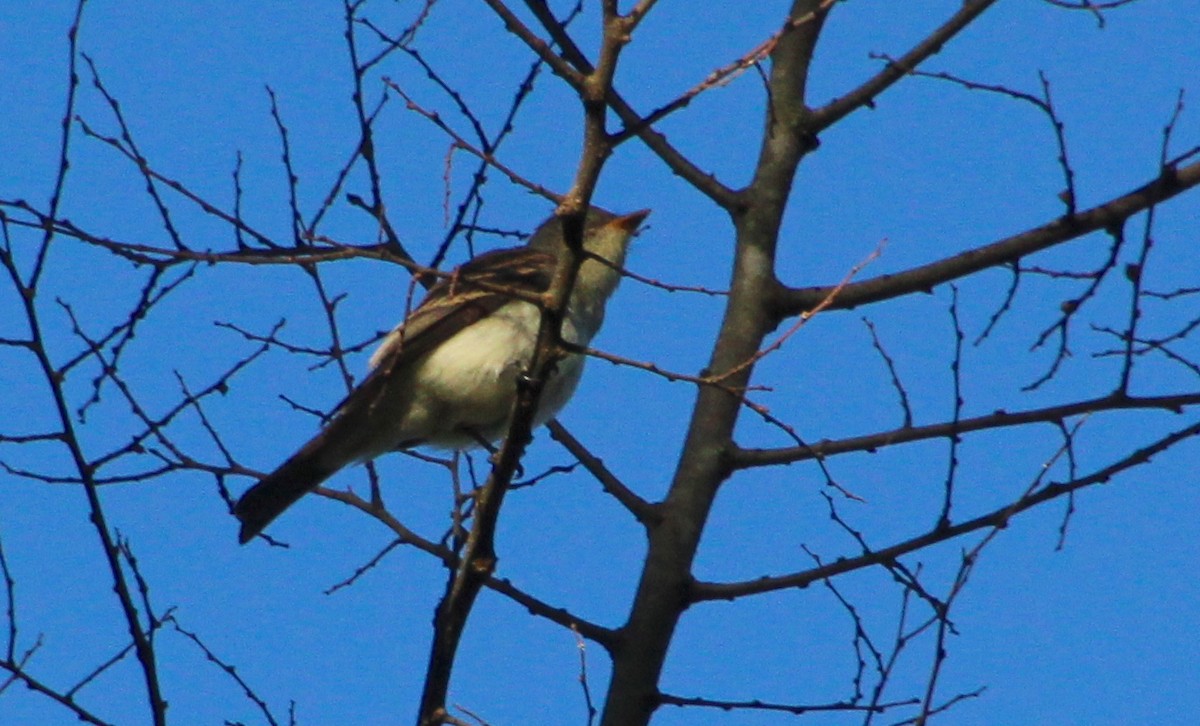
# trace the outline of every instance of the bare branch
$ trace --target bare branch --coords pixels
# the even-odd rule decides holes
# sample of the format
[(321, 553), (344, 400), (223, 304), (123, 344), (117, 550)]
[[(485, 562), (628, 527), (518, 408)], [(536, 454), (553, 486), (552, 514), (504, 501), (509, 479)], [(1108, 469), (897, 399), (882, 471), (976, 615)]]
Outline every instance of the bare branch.
[[(1119, 228), (1128, 218), (1154, 205), (1191, 189), (1200, 183), (1200, 162), (1176, 169), (1167, 168), (1154, 180), (1128, 193), (1068, 218), (1062, 218), (1018, 234), (929, 264), (847, 285), (830, 307), (834, 309), (849, 309), (865, 304), (930, 290), (939, 285), (991, 267), (1011, 263), (1026, 256), (1095, 231)], [(780, 310), (787, 315), (796, 315), (819, 303), (835, 286), (788, 289), (780, 294)]]
[(1051, 482), (1011, 503), (979, 516), (928, 532), (871, 553), (838, 560), (824, 566), (788, 575), (765, 577), (749, 581), (726, 583), (697, 582), (693, 585), (691, 599), (696, 602), (711, 600), (726, 600), (790, 588), (801, 588), (826, 578), (892, 561), (904, 555), (940, 542), (945, 542), (978, 530), (1004, 527), (1012, 518), (1041, 504), (1082, 489), (1106, 483), (1118, 475), (1149, 462), (1154, 456), (1200, 434), (1200, 423), (1194, 423), (1132, 452), (1109, 465), (1082, 477), (1061, 482)]
[(942, 48), (994, 4), (996, 0), (965, 0), (955, 14), (919, 43), (873, 77), (852, 91), (822, 107), (813, 111), (810, 123), (811, 132), (816, 134), (832, 125), (850, 113), (863, 107), (872, 107), (876, 97), (930, 57), (940, 52)]
[(732, 465), (737, 469), (752, 467), (785, 464), (817, 458), (824, 458), (850, 452), (872, 452), (885, 447), (934, 438), (949, 437), (977, 431), (1038, 423), (1054, 423), (1068, 417), (1104, 411), (1132, 409), (1157, 409), (1179, 413), (1188, 407), (1200, 405), (1200, 393), (1193, 392), (1167, 396), (1131, 397), (1116, 393), (1094, 399), (1013, 413), (1003, 411), (958, 421), (904, 428), (840, 440), (825, 440), (808, 447), (794, 447), (778, 449), (740, 449), (730, 454)]

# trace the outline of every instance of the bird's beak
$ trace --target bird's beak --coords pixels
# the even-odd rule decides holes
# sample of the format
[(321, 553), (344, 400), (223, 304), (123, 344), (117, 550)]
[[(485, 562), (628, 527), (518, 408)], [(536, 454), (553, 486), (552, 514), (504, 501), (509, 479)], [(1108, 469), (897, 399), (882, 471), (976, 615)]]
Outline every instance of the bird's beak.
[(638, 228), (644, 219), (651, 213), (651, 209), (644, 209), (629, 214), (617, 217), (608, 222), (606, 226), (610, 226), (618, 228), (628, 233), (633, 234)]

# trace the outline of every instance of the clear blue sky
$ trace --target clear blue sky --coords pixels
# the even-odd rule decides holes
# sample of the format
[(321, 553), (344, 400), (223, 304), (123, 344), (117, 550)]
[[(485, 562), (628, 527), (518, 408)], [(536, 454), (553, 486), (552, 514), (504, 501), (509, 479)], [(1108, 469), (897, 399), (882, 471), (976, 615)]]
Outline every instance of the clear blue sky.
[[(943, 717), (948, 724), (1191, 724), (1200, 710), (1197, 442), (1077, 499), (1065, 550), (1055, 551), (1064, 502), (1017, 519), (986, 552), (956, 610), (941, 694), (988, 689)], [(351, 588), (323, 596), (392, 539), (381, 525), (336, 503), (310, 496), (270, 530), (292, 548), (241, 547), (211, 477), (191, 474), (103, 490), (110, 521), (134, 546), (157, 608), (174, 612), (285, 718), (290, 699), (302, 724), (404, 724), (414, 716), (443, 570), (429, 557), (402, 547)], [(304, 217), (317, 208), (357, 140), (339, 3), (172, 3), (92, 1), (80, 37), (154, 167), (217, 205), (231, 206), (234, 158), (243, 154), (244, 218), (284, 242), (290, 234), (286, 180), (265, 86), (273, 88), (289, 132)], [(1060, 215), (1061, 178), (1051, 126), (1029, 105), (912, 78), (828, 132), (798, 175), (781, 248), (781, 272), (790, 285), (832, 284), (886, 239), (885, 253), (863, 275), (889, 273), (1015, 233)], [(1030, 1), (1001, 3), (927, 67), (1038, 94), (1045, 70), (1067, 133), (1082, 208), (1132, 189), (1155, 176), (1161, 133), (1181, 87), (1200, 79), (1200, 1), (1143, 2), (1109, 13), (1103, 30), (1091, 15)], [(869, 433), (901, 424), (894, 393), (860, 317), (871, 317), (908, 386), (918, 424), (952, 415), (950, 289), (819, 317), (760, 367), (758, 399), (810, 440)], [(852, 622), (822, 586), (697, 607), (685, 614), (661, 686), (672, 694), (818, 704), (851, 696)], [(0, 475), (0, 537), (15, 578), (21, 647), (45, 639), (29, 670), (60, 688), (72, 683), (126, 642), (81, 492)], [(144, 324), (124, 357), (125, 374), (148, 411), (161, 412), (179, 398), (176, 372), (198, 389), (254, 347), (215, 321), (264, 333), (281, 318), (287, 340), (320, 346), (326, 339), (310, 281), (296, 269), (221, 266), (201, 269)], [(513, 494), (501, 519), (499, 574), (549, 602), (613, 627), (625, 617), (644, 551), (641, 528), (585, 474), (574, 473)], [(574, 638), (485, 590), (468, 631), (450, 698), (496, 725), (585, 723)], [(697, 576), (719, 582), (794, 571), (810, 564), (802, 544), (828, 559), (856, 554), (856, 544), (829, 524), (819, 471), (808, 464), (736, 475), (722, 492), (698, 557)], [(49, 0), (0, 8), (0, 197), (45, 205), (56, 169), (72, 2)], [(1127, 298), (1114, 281), (1081, 320), (1062, 378), (1029, 395), (1018, 392), (1049, 365), (1051, 351), (1027, 349), (1080, 283), (1032, 278), (993, 338), (964, 352), (964, 416), (1050, 404), (1110, 391), (1117, 363), (1089, 355), (1108, 344), (1086, 324), (1120, 325)], [(658, 498), (667, 487), (694, 393), (689, 386), (595, 361), (562, 421), (643, 497)], [(634, 142), (612, 159), (595, 198), (611, 210), (655, 209), (629, 260), (634, 272), (673, 283), (725, 287), (732, 239), (729, 220)], [(762, 41), (777, 27), (787, 3), (662, 3), (628, 47), (617, 83), (639, 110), (658, 106)], [(278, 397), (325, 409), (344, 393), (334, 371), (277, 351), (256, 362), (206, 408), (243, 464), (269, 470), (312, 433), (312, 423)], [(926, 529), (937, 514), (948, 458), (944, 440), (831, 462), (836, 477), (866, 503), (838, 502), (840, 512), (877, 547)], [(530, 55), (480, 3), (446, 0), (437, 4), (416, 45), (494, 130)], [(393, 97), (380, 118), (377, 137), (390, 216), (417, 259), (428, 259), (443, 233), (447, 138)], [(704, 365), (722, 301), (624, 284), (597, 345), (615, 353), (693, 374)], [(828, 23), (810, 89), (815, 104), (845, 92), (880, 67), (869, 52), (902, 53), (962, 3), (954, 1), (898, 4), (861, 0), (841, 5)], [(162, 223), (130, 163), (76, 129), (62, 214), (88, 230), (122, 240), (166, 243)], [(64, 238), (52, 251), (41, 310), (59, 361), (80, 349), (55, 298), (67, 301), (95, 336), (121, 322), (145, 273)], [(758, 149), (763, 90), (753, 71), (705, 95), (661, 127), (674, 143), (730, 185), (744, 184)], [(958, 515), (986, 511), (1027, 486), (1060, 443), (1050, 427), (969, 438), (960, 452)], [(552, 189), (566, 190), (578, 156), (579, 111), (560, 82), (545, 72), (502, 155), (507, 164)], [(157, 645), (174, 723), (258, 722), (254, 706), (184, 638), (166, 631)], [(399, 267), (355, 262), (325, 268), (346, 340), (357, 342), (393, 325), (403, 309), (407, 278)], [(382, 461), (388, 504), (408, 524), (434, 538), (445, 526), (451, 495), (442, 470), (396, 455)], [(1192, 192), (1159, 211), (1150, 269), (1159, 290), (1197, 283), (1200, 195)], [(27, 355), (0, 350), (0, 419), (7, 434), (49, 426), (47, 388)], [(1195, 416), (1097, 416), (1084, 424), (1079, 468), (1087, 472)], [(890, 644), (900, 595), (884, 572), (864, 572), (839, 581), (883, 647)], [(82, 691), (81, 701), (115, 724), (145, 722), (132, 661)], [(527, 232), (552, 208), (491, 172), (482, 224)], [(91, 453), (122, 445), (136, 428), (118, 391), (107, 385), (82, 430)], [(418, 67), (397, 54), (366, 86), (376, 99), (387, 75), (462, 131), (469, 129)], [(959, 285), (962, 325), (971, 342), (1000, 302), (1009, 276), (992, 270)], [(74, 723), (68, 712), (19, 687), (0, 694), (0, 724)], [(232, 249), (230, 230), (168, 193), (177, 225), (194, 248)], [(1196, 390), (1195, 375), (1159, 360), (1134, 379), (1140, 394)], [(786, 716), (664, 709), (655, 724), (769, 724)], [(1108, 246), (1098, 234), (1030, 262), (1050, 267), (1098, 266)], [(897, 699), (921, 692), (933, 645), (914, 643), (889, 693)], [(340, 202), (322, 230), (341, 242), (371, 242), (371, 220)], [(66, 473), (62, 449), (44, 445), (0, 448), (9, 465)], [(84, 66), (77, 113), (104, 134), (118, 133)], [(931, 586), (942, 592), (967, 540), (921, 555)], [(171, 429), (193, 457), (219, 460), (193, 416)], [(376, 3), (371, 16), (388, 29), (402, 28), (421, 3)], [(528, 471), (570, 460), (543, 432), (525, 460)], [(1200, 142), (1195, 86), (1177, 130), (1177, 152)], [(786, 446), (785, 437), (744, 416), (739, 441), (749, 446)], [(0, 291), (0, 338), (21, 335), (15, 297)], [(594, 698), (604, 694), (607, 660), (594, 644), (587, 653)], [(475, 164), (460, 152), (451, 166), (452, 192), (464, 190)], [(87, 399), (92, 369), (69, 384), (75, 406)], [(857, 719), (812, 715), (804, 723), (856, 723)], [(331, 483), (363, 488), (361, 469)], [(594, 15), (577, 22), (580, 37), (595, 33)], [(361, 172), (347, 189), (367, 195)], [(1194, 340), (1180, 349), (1200, 359)]]

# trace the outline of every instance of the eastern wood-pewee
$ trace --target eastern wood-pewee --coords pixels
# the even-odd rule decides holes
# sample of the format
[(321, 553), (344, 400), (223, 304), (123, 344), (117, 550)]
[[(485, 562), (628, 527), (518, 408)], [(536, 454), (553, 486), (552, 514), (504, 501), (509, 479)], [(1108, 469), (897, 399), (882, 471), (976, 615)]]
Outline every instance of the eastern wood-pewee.
[[(567, 249), (561, 222), (556, 216), (541, 224), (525, 246), (489, 252), (475, 257), (432, 287), (421, 304), (386, 337), (371, 359), (372, 370), (337, 408), (327, 425), (287, 461), (244, 493), (233, 509), (241, 523), (240, 542), (248, 542), (295, 501), (347, 465), (367, 461), (389, 451), (422, 445), (459, 450), (498, 440), (507, 434), (518, 381), (532, 360), (541, 319), (540, 307), (513, 294), (531, 296), (547, 292), (557, 264)], [(627, 247), (649, 209), (620, 216), (592, 207), (584, 221), (583, 246), (585, 254), (565, 310), (561, 333), (564, 342), (586, 346), (603, 322), (605, 304), (618, 285)], [(582, 373), (584, 357), (572, 354), (559, 361), (543, 390), (534, 422), (536, 426), (554, 416), (572, 395)]]

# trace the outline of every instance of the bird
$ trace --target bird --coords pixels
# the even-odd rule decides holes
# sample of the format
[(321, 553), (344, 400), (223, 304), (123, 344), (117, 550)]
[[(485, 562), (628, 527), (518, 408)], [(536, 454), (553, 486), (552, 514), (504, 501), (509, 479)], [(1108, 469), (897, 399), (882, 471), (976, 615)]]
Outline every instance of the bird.
[[(370, 360), (370, 373), (342, 400), (321, 430), (278, 467), (247, 490), (232, 508), (240, 523), (239, 542), (248, 543), (294, 503), (344, 467), (373, 459), (387, 452), (425, 446), (453, 450), (469, 449), (499, 441), (507, 433), (519, 378), (525, 374), (535, 350), (543, 311), (528, 298), (548, 291), (557, 265), (568, 253), (562, 219), (553, 215), (539, 226), (525, 245), (481, 253), (431, 286), (422, 302), (384, 338)], [(587, 345), (603, 323), (606, 303), (619, 284), (628, 246), (651, 210), (643, 209), (623, 216), (592, 206), (585, 215), (582, 237), (584, 255), (563, 314), (561, 340), (577, 346)], [(572, 353), (557, 362), (542, 391), (533, 423), (536, 427), (553, 417), (569, 401), (582, 375), (585, 357)]]

